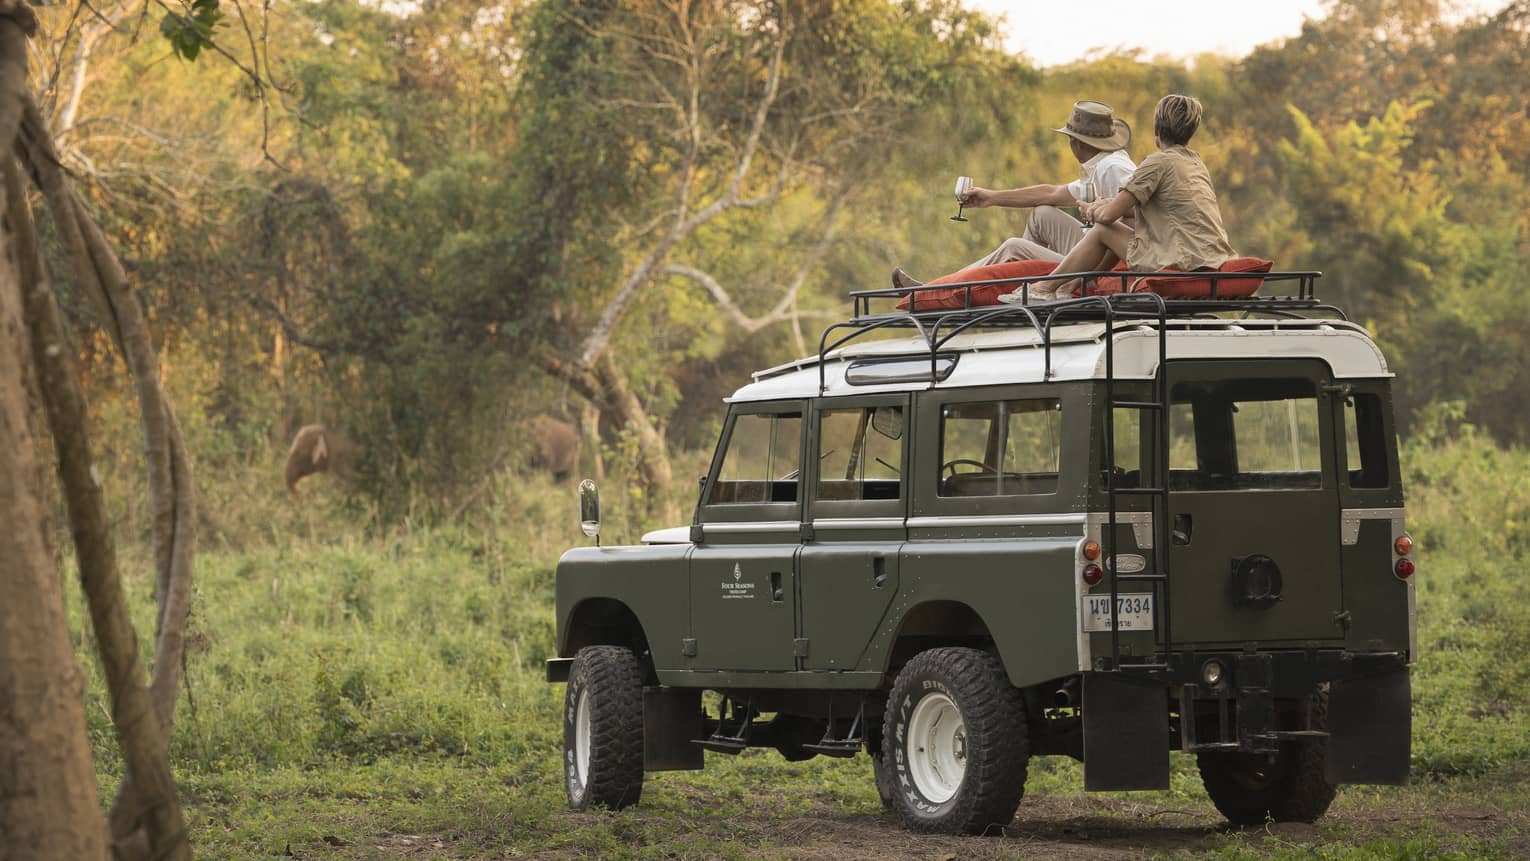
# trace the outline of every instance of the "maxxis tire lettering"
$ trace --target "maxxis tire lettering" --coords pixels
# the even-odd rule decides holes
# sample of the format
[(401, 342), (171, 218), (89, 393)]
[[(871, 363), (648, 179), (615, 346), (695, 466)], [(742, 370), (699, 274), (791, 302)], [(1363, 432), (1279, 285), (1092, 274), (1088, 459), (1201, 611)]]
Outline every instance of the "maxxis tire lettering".
[[(1011, 686), (996, 656), (975, 649), (950, 647), (929, 650), (916, 656), (898, 673), (885, 719), (883, 753), (893, 785), (892, 805), (907, 826), (918, 831), (980, 834), (1009, 823), (1023, 794), (1028, 756), (1025, 714), (1020, 692)], [(922, 796), (911, 775), (910, 747), (918, 741), (909, 737), (909, 721), (919, 701), (935, 692), (953, 701), (964, 723), (966, 756), (964, 774), (954, 796), (940, 803)]]
[[(569, 806), (577, 810), (599, 807), (618, 809), (638, 803), (643, 783), (643, 666), (628, 648), (609, 646), (593, 646), (580, 649), (570, 670), (563, 712), (563, 770)], [(581, 695), (588, 695), (590, 722), (588, 780), (579, 779), (577, 709)]]

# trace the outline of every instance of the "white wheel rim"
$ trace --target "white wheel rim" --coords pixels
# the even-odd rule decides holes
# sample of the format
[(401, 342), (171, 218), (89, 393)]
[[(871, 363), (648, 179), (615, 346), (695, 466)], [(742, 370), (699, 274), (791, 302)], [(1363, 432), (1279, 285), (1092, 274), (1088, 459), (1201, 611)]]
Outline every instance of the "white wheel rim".
[(916, 788), (926, 800), (938, 804), (950, 800), (960, 787), (966, 768), (966, 735), (963, 719), (954, 702), (943, 693), (933, 693), (919, 700), (909, 721), (908, 753), (911, 777)]
[(591, 723), (588, 689), (581, 689), (577, 703), (575, 718), (575, 757), (576, 771), (580, 785), (587, 785), (588, 781), (590, 761)]

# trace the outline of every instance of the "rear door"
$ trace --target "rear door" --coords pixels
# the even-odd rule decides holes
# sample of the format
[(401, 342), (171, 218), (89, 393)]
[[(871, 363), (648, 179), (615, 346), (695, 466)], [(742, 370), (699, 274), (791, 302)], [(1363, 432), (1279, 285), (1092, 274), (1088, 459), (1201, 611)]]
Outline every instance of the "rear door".
[(1327, 364), (1309, 359), (1240, 362), (1176, 362), (1170, 364), (1171, 406), (1170, 418), (1171, 620), (1174, 644), (1243, 644), (1341, 639), (1344, 596), (1340, 551), (1340, 521), (1332, 382)]
[(809, 509), (813, 540), (804, 546), (799, 557), (802, 667), (811, 670), (850, 670), (859, 667), (867, 647), (883, 623), (899, 585), (899, 552), (906, 538), (907, 482), (905, 468), (909, 446), (907, 394), (819, 400), (812, 414)]

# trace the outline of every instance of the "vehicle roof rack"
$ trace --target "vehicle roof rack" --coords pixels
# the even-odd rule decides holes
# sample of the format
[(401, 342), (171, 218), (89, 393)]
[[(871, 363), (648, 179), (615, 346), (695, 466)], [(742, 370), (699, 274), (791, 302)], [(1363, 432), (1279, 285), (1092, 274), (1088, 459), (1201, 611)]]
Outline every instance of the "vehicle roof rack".
[[(1238, 272), (1127, 271), (1113, 270), (977, 280), (942, 284), (852, 291), (852, 317), (824, 328), (817, 353), (821, 392), (824, 388), (825, 360), (829, 353), (871, 332), (892, 329), (913, 329), (928, 344), (932, 381), (936, 380), (939, 353), (955, 336), (977, 328), (1028, 328), (1035, 331), (1045, 351), (1046, 377), (1050, 377), (1053, 327), (1060, 323), (1105, 322), (1108, 341), (1119, 322), (1156, 323), (1163, 334), (1171, 318), (1210, 318), (1228, 312), (1298, 319), (1314, 314), (1348, 320), (1341, 308), (1318, 300), (1314, 286), (1320, 271)], [(994, 285), (1012, 285), (1026, 297), (1033, 285), (1083, 278), (1083, 294), (1075, 298), (1015, 305), (972, 305), (973, 289)], [(1207, 280), (1211, 284), (1206, 297), (1168, 298), (1150, 291), (1129, 292), (1138, 279), (1153, 278)], [(1222, 282), (1251, 279), (1294, 289), (1294, 293), (1280, 295), (1217, 297)], [(873, 302), (907, 299), (911, 308), (918, 309), (921, 296), (934, 305), (934, 293), (949, 297), (952, 291), (961, 291), (962, 306), (922, 310), (874, 310)], [(1100, 285), (1119, 280), (1121, 292), (1104, 293)]]

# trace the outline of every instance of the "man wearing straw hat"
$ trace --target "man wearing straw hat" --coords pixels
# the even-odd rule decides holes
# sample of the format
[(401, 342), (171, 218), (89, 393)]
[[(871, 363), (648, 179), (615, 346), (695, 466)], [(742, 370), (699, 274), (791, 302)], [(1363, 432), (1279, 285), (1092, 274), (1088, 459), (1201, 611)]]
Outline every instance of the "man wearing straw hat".
[[(1054, 130), (1068, 137), (1071, 151), (1081, 166), (1080, 179), (1064, 184), (1047, 184), (1000, 190), (972, 187), (964, 201), (966, 207), (981, 208), (991, 206), (1033, 209), (1023, 236), (1007, 239), (990, 254), (970, 264), (975, 267), (1018, 260), (1060, 261), (1084, 236), (1085, 225), (1058, 207), (1072, 207), (1088, 201), (1113, 199), (1131, 177), (1136, 166), (1125, 150), (1131, 140), (1131, 129), (1125, 121), (1114, 117), (1112, 107), (1097, 101), (1077, 101), (1065, 126)], [(892, 273), (894, 287), (912, 287), (921, 283), (898, 267)]]

